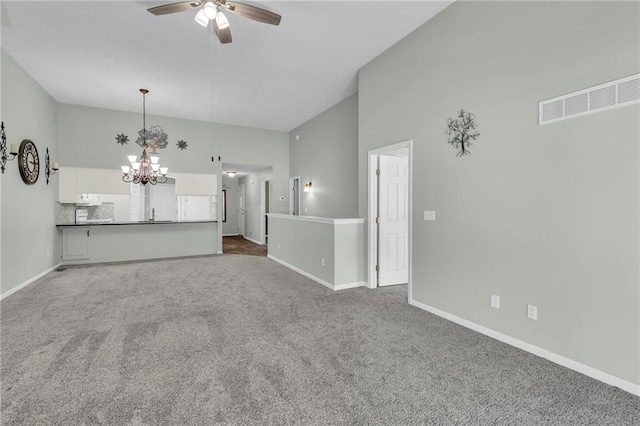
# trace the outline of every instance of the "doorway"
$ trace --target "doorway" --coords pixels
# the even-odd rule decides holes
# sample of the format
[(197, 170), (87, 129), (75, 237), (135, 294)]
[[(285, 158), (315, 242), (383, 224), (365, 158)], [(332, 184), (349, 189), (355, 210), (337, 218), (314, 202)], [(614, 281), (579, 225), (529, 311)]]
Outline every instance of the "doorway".
[(270, 179), (262, 179), (261, 182), (260, 217), (261, 217), (260, 228), (260, 243), (264, 245), (268, 244), (268, 216), (270, 205)]
[(289, 215), (300, 215), (300, 176), (295, 177), (290, 177), (289, 182), (289, 189), (290, 193), (289, 202)]
[(238, 184), (238, 231), (239, 235), (244, 236), (245, 234), (245, 184)]
[(412, 140), (369, 151), (368, 183), (369, 195), (368, 218), (368, 282), (370, 289), (380, 286), (409, 283), (409, 298), (411, 298), (411, 196), (412, 179), (411, 164)]

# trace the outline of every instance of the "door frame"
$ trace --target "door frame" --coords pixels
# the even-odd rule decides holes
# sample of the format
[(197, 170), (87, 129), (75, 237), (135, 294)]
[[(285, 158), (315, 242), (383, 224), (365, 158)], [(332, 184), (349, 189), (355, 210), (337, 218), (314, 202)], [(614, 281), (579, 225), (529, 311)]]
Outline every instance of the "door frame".
[(412, 159), (413, 157), (413, 140), (407, 140), (402, 142), (386, 146), (368, 151), (368, 203), (367, 226), (368, 241), (367, 254), (367, 277), (368, 287), (372, 289), (377, 288), (377, 274), (375, 268), (377, 263), (378, 251), (378, 231), (375, 219), (377, 214), (378, 198), (378, 189), (376, 173), (379, 156), (392, 154), (401, 149), (408, 149), (408, 155), (409, 170), (408, 193), (408, 248), (408, 301), (412, 300), (412, 193), (413, 171)]
[[(297, 209), (298, 215), (300, 215), (301, 196), (300, 192), (300, 188), (301, 176), (293, 176), (289, 178), (289, 214), (292, 215), (294, 214), (294, 206), (296, 197), (298, 202)], [(294, 196), (295, 186), (294, 181), (298, 181), (298, 192), (297, 197)]]
[[(245, 236), (246, 232), (246, 188), (244, 183), (239, 182), (237, 192), (238, 190), (238, 209), (237, 213), (238, 217), (238, 235)], [(242, 229), (242, 233), (240, 227), (241, 219), (240, 221), (241, 213), (244, 209), (244, 214), (242, 214), (243, 224)], [(241, 209), (240, 204), (241, 198), (243, 205)], [(240, 197), (240, 192), (242, 188), (242, 197)]]
[(265, 245), (267, 244), (266, 237), (266, 213), (266, 184), (269, 183), (269, 198), (271, 198), (271, 178), (261, 178), (260, 191), (260, 244)]

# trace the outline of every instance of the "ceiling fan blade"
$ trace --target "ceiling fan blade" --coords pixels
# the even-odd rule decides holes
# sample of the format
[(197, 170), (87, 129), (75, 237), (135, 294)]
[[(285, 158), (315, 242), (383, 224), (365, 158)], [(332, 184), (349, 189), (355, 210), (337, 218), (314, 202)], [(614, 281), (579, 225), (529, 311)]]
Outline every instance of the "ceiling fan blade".
[(232, 38), (230, 30), (230, 27), (225, 27), (227, 28), (221, 29), (219, 28), (215, 19), (211, 21), (212, 27), (214, 32), (222, 44), (230, 43), (232, 42)]
[(181, 2), (168, 4), (155, 7), (147, 9), (147, 11), (155, 15), (162, 15), (180, 12), (194, 8), (199, 7), (202, 1), (187, 1)]
[(272, 12), (252, 5), (231, 1), (227, 1), (223, 3), (230, 12), (261, 22), (274, 25), (279, 25), (282, 16)]

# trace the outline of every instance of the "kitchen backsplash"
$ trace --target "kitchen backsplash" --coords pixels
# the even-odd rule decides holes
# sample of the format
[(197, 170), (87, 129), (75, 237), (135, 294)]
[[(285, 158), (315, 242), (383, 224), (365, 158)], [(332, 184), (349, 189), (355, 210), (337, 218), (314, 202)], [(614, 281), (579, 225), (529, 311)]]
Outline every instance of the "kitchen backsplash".
[(77, 206), (73, 203), (58, 203), (56, 205), (56, 224), (71, 224), (75, 223), (75, 211), (78, 209), (87, 210), (87, 220), (114, 220), (115, 214), (114, 203), (103, 203), (97, 206)]

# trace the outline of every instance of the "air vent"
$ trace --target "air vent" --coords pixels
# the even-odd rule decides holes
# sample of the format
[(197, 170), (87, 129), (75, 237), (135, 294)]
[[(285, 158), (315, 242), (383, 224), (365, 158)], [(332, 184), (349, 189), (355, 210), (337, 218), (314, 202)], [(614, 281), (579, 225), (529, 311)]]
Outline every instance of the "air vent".
[(614, 108), (640, 102), (640, 73), (627, 77), (543, 101), (539, 103), (539, 121), (540, 125)]

